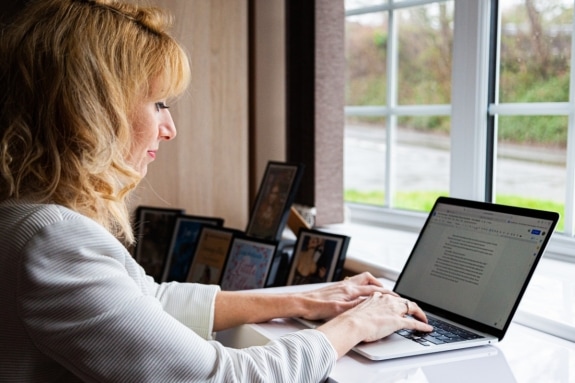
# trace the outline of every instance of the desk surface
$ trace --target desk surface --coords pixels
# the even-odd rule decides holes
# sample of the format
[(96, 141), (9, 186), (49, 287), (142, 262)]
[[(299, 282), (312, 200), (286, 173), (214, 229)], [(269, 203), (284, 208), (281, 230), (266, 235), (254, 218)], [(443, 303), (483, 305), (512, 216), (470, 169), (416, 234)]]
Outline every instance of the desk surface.
[[(575, 382), (575, 344), (514, 323), (512, 323), (505, 337), (499, 344), (479, 347), (467, 350), (451, 351), (430, 355), (375, 362), (366, 359), (352, 351), (339, 360), (328, 381), (333, 382), (360, 382), (364, 383), (387, 382), (422, 382), (431, 383), (436, 382), (447, 383), (464, 381), (468, 383), (479, 382), (495, 382), (499, 383), (514, 382)], [(217, 339), (227, 346), (237, 348), (266, 344), (270, 340), (305, 327), (292, 319), (278, 319), (266, 323), (241, 326), (235, 329), (217, 333)], [(265, 290), (279, 292), (282, 288)]]

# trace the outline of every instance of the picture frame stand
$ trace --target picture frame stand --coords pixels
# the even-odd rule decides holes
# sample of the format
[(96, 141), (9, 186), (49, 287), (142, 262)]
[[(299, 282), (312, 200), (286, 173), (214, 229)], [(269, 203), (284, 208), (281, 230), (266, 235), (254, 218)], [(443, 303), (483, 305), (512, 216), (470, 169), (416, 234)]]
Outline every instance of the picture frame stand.
[(297, 210), (293, 205), (290, 209), (290, 213), (288, 217), (287, 225), (290, 230), (295, 234), (299, 233), (300, 229), (304, 228), (305, 229), (311, 229), (311, 227), (305, 219)]

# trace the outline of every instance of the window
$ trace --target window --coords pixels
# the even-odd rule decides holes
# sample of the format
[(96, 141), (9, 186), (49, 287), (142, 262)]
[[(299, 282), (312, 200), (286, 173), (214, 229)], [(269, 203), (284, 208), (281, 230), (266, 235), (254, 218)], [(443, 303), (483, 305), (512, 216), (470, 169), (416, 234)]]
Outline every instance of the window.
[(447, 195), (449, 191), (450, 104), (451, 92), (453, 25), (453, 1), (397, 1), (393, 2), (348, 0), (346, 4), (346, 60), (347, 64), (345, 166), (345, 197), (347, 201), (399, 209), (428, 210), (438, 195)]
[(438, 195), (448, 195), (558, 211), (562, 216), (557, 231), (566, 234), (559, 239), (570, 241), (575, 233), (575, 141), (575, 119), (575, 86), (571, 84), (575, 78), (572, 53), (573, 2), (565, 0), (487, 0), (455, 2), (451, 0), (346, 0), (346, 114), (344, 168), (344, 196), (353, 215), (378, 221), (390, 214), (400, 220), (414, 220), (417, 225)]
[[(572, 0), (443, 0), (346, 0), (346, 117), (344, 163), (344, 193), (352, 221), (417, 231), (436, 196), (444, 195), (559, 211), (562, 218), (545, 256), (547, 263), (538, 268), (517, 317), (524, 323), (564, 337), (573, 334), (572, 306), (574, 284), (569, 277), (575, 264), (575, 149), (575, 59), (572, 54), (574, 19)], [(391, 252), (385, 252), (385, 261), (399, 266), (404, 260), (392, 260)], [(374, 264), (382, 260), (368, 259), (367, 263)]]
[[(516, 0), (499, 3), (498, 44), (495, 50), (494, 70), (497, 76), (493, 96), (489, 108), (491, 126), (495, 140), (494, 150), (495, 158), (493, 169), (493, 199), (498, 202), (538, 207), (558, 211), (563, 217), (558, 226), (558, 231), (573, 235), (573, 185), (568, 186), (568, 165), (567, 161), (568, 133), (573, 122), (569, 117), (575, 110), (575, 104), (570, 103), (570, 86), (572, 59), (573, 2), (560, 0)], [(571, 143), (570, 150), (575, 150)]]

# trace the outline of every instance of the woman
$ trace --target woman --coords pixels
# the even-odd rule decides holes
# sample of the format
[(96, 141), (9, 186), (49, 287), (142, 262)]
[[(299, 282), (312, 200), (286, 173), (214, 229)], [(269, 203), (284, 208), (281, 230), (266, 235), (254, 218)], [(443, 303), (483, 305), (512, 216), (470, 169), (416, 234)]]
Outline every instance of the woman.
[[(156, 9), (103, 0), (38, 0), (31, 3), (2, 33), (0, 56), (0, 222), (1, 291), (0, 382), (152, 382), (259, 381), (320, 382), (326, 378), (338, 358), (360, 341), (373, 341), (402, 328), (430, 331), (420, 308), (385, 289), (378, 280), (366, 273), (313, 292), (278, 295), (219, 291), (218, 286), (183, 283), (156, 284), (133, 259), (124, 246), (134, 243), (126, 200), (156, 156), (160, 142), (173, 139), (177, 133), (166, 102), (184, 91), (189, 81), (189, 64), (181, 47), (166, 33), (167, 17)], [(318, 329), (296, 332), (262, 346), (243, 350), (228, 349), (210, 338), (214, 332), (242, 324), (298, 315), (309, 319), (334, 318)], [(409, 314), (421, 321), (404, 317)]]

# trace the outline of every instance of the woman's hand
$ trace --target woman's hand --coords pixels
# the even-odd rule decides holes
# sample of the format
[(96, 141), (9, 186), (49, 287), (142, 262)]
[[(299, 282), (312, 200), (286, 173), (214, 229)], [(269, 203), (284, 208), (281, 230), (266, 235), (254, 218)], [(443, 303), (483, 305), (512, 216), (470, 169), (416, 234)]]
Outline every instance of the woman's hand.
[(369, 342), (378, 340), (387, 336), (400, 329), (410, 329), (429, 333), (433, 328), (427, 324), (427, 319), (424, 313), (417, 304), (393, 294), (388, 294), (376, 292), (356, 306), (316, 329), (322, 331), (330, 341), (340, 357), (346, 353), (359, 342)]
[(303, 312), (300, 316), (306, 319), (312, 320), (323, 319), (330, 319), (358, 305), (376, 292), (393, 296), (398, 296), (390, 290), (386, 289), (381, 282), (368, 272), (365, 272), (327, 286), (322, 288), (294, 294), (292, 295), (301, 297), (304, 303)]
[(312, 320), (323, 319), (330, 319), (356, 306), (375, 292), (396, 295), (389, 290), (384, 288), (381, 282), (370, 274), (366, 272), (336, 283), (330, 284), (325, 287), (302, 292), (277, 294), (272, 292), (268, 293), (245, 291), (240, 292), (230, 291), (220, 291), (216, 296), (214, 314), (214, 331), (218, 331), (247, 323), (255, 323), (267, 321), (274, 318), (301, 317)]
[[(407, 310), (406, 301), (390, 290), (385, 288), (381, 282), (370, 273), (366, 272), (323, 287), (296, 293), (280, 294), (244, 291), (245, 292), (221, 291), (216, 295), (214, 315), (214, 331), (219, 331), (242, 324), (263, 322), (274, 318), (291, 317), (302, 317), (309, 320), (331, 319), (324, 331), (334, 326), (338, 329), (332, 336), (332, 343), (337, 342), (337, 335), (346, 334), (346, 340), (348, 328), (355, 335), (349, 338), (353, 344), (346, 343), (337, 350), (342, 350), (349, 346), (345, 353), (358, 342), (378, 339), (402, 328), (414, 328), (412, 326), (424, 325), (423, 331), (429, 328), (425, 323), (427, 318), (415, 303), (409, 303), (410, 314), (421, 321), (403, 318)], [(369, 321), (374, 327), (362, 324)]]

